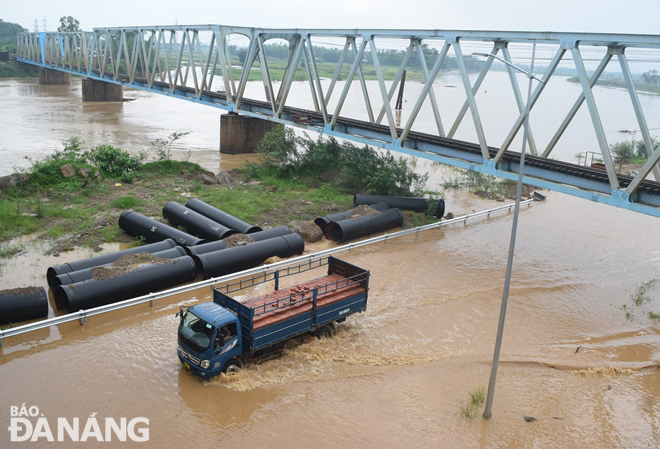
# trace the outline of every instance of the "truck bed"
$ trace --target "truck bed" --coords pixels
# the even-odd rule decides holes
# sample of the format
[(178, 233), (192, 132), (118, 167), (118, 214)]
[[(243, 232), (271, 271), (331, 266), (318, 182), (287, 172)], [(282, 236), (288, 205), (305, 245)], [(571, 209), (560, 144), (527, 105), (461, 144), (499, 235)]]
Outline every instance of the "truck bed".
[[(275, 281), (275, 291), (240, 303), (217, 288), (213, 289), (214, 302), (237, 315), (242, 331), (242, 344), (245, 352), (252, 354), (269, 348), (294, 336), (312, 332), (325, 324), (344, 319), (349, 315), (366, 310), (369, 285), (370, 272), (336, 258), (329, 256), (327, 260), (328, 274), (291, 287), (279, 289), (279, 280), (284, 277), (299, 273), (319, 266), (312, 267), (312, 263), (307, 261), (293, 268), (289, 267), (277, 271), (270, 277), (259, 274), (261, 282)], [(257, 285), (252, 278), (245, 282), (250, 286)], [(243, 280), (235, 291), (240, 290)]]
[(256, 330), (287, 319), (311, 310), (313, 306), (313, 289), (319, 288), (316, 304), (317, 307), (323, 307), (350, 296), (365, 292), (366, 290), (362, 285), (337, 274), (332, 274), (314, 279), (307, 282), (283, 289), (245, 301), (244, 305), (254, 310), (253, 328)]

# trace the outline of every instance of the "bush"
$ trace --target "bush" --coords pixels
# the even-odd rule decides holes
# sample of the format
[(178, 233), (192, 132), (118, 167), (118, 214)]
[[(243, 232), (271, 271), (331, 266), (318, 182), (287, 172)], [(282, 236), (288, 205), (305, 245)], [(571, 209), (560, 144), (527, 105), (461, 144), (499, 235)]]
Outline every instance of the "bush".
[[(268, 172), (275, 171), (279, 177), (295, 180), (302, 180), (309, 184), (318, 184), (326, 182), (348, 193), (367, 193), (381, 195), (409, 196), (422, 194), (428, 175), (416, 174), (403, 158), (396, 158), (388, 152), (379, 152), (367, 146), (359, 147), (347, 142), (339, 143), (336, 139), (322, 136), (315, 140), (306, 135), (302, 137), (296, 137), (292, 129), (279, 127), (266, 134), (258, 146), (258, 152), (263, 155), (262, 167)], [(255, 178), (260, 171), (253, 163), (243, 171), (248, 173)]]
[[(645, 144), (643, 140), (638, 141), (634, 141), (635, 150), (635, 154), (638, 159), (642, 159), (647, 160), (648, 156)], [(652, 144), (654, 151), (658, 147), (659, 143), (660, 143), (656, 137), (651, 137)]]
[[(621, 159), (626, 162), (634, 161), (641, 162), (646, 161), (648, 157), (646, 146), (643, 140), (633, 140), (630, 142), (626, 141), (613, 144), (610, 145), (610, 152), (616, 157)], [(659, 143), (660, 143), (656, 137), (651, 137), (653, 149), (657, 148)]]
[(77, 170), (83, 167), (92, 168), (88, 163), (87, 153), (84, 150), (82, 141), (75, 136), (63, 142), (64, 149), (53, 154), (44, 157), (35, 161), (28, 158), (31, 162), (30, 176), (31, 184), (42, 186), (54, 187), (62, 184), (70, 184), (70, 186), (77, 187), (82, 185), (82, 181), (78, 177), (64, 178), (60, 169), (63, 165), (70, 164)]
[(619, 142), (614, 144), (610, 144), (610, 151), (612, 155), (623, 160), (624, 161), (628, 161), (636, 157), (636, 153), (635, 146), (633, 142), (623, 141), (625, 142)]
[(137, 170), (140, 166), (138, 159), (126, 151), (120, 149), (109, 145), (98, 145), (89, 152), (89, 160), (106, 175), (120, 178), (125, 182), (132, 182), (133, 176), (132, 171)]

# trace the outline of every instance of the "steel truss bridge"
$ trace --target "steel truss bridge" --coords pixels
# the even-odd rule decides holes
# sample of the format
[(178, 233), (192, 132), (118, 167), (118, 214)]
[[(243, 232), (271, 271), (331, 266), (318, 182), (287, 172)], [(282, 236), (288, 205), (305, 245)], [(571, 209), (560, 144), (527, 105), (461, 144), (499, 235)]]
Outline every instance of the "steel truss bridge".
[[(523, 182), (614, 206), (660, 217), (660, 183), (649, 178), (660, 180), (660, 147), (656, 148), (633, 79), (626, 53), (660, 50), (660, 36), (572, 33), (421, 30), (359, 30), (265, 29), (216, 25), (197, 26), (174, 26), (99, 28), (89, 32), (22, 33), (18, 35), (17, 59), (26, 63), (212, 106), (229, 111), (372, 145), (507, 179), (516, 179), (521, 154), (512, 150), (512, 144), (523, 126), (526, 105), (513, 69), (506, 65), (518, 115), (500, 146), (489, 146), (477, 102), (477, 94), (496, 57), (512, 63), (511, 50), (530, 54), (534, 44), (550, 49), (552, 56), (530, 99), (531, 112), (561, 63), (576, 69), (582, 90), (572, 104), (566, 104), (567, 115), (545, 147), (538, 146), (530, 127)], [(633, 110), (649, 159), (634, 176), (618, 174), (592, 89), (612, 59), (616, 59), (624, 78), (629, 104)], [(595, 144), (601, 153), (605, 169), (588, 167), (552, 159), (555, 146), (585, 102), (595, 133)], [(442, 96), (436, 95), (433, 82), (452, 55), (461, 78), (465, 95), (464, 104), (449, 126)], [(405, 69), (413, 67), (422, 72), (424, 84), (406, 121), (399, 126), (391, 102)], [(331, 80), (322, 79), (314, 53), (320, 40), (344, 47)], [(274, 89), (274, 69), (270, 68), (264, 45), (272, 39), (289, 43), (287, 60), (278, 89)], [(377, 43), (394, 43), (395, 48), (405, 48), (403, 59), (392, 81), (384, 78)], [(309, 85), (307, 104), (314, 104), (314, 111), (294, 106), (289, 95), (298, 69), (304, 72)], [(464, 49), (471, 45), (487, 46), (490, 51), (475, 80), (470, 79)], [(361, 90), (366, 112), (360, 121), (342, 114), (346, 98), (353, 84)], [(429, 105), (437, 133), (424, 133), (412, 130), (424, 105)], [(247, 98), (245, 92), (251, 73), (260, 73), (266, 99)], [(478, 142), (472, 143), (453, 139), (468, 112)], [(230, 40), (238, 36), (247, 44), (244, 64), (237, 66), (230, 56)], [(599, 63), (589, 77), (583, 53), (599, 51)], [(376, 74), (379, 96), (369, 92), (365, 79), (366, 66)]]

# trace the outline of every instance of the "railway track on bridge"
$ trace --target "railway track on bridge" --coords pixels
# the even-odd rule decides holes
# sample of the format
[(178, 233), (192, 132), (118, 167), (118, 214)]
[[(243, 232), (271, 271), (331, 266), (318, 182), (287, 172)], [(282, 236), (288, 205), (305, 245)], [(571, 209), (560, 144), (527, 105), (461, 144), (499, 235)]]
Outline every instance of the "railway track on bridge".
[[(609, 182), (607, 172), (603, 169), (583, 166), (568, 162), (544, 158), (528, 154), (525, 158), (525, 166), (535, 167), (606, 184)], [(419, 132), (411, 131), (408, 135), (408, 139), (453, 149), (463, 152), (470, 153), (480, 157), (481, 151), (479, 144), (452, 139)], [(389, 136), (390, 128), (386, 125), (378, 124), (350, 118), (340, 117), (337, 121), (338, 125), (356, 128)], [(286, 106), (282, 109), (284, 115), (309, 117), (309, 125), (324, 128), (323, 115), (319, 112)], [(660, 196), (660, 181), (643, 180), (637, 191)], [(242, 104), (266, 110), (271, 109), (271, 103), (243, 97)], [(509, 150), (504, 155), (501, 161), (519, 165), (521, 153)], [(621, 188), (627, 187), (632, 181), (634, 177), (624, 174), (617, 174)], [(227, 102), (226, 93), (206, 91), (204, 96)], [(193, 97), (195, 96), (195, 88), (177, 86), (177, 89)], [(169, 84), (157, 81), (153, 84), (165, 90), (170, 90)], [(490, 156), (494, 158), (499, 149), (494, 147), (489, 147)], [(130, 83), (129, 77), (120, 75), (119, 81)], [(146, 79), (136, 78), (136, 82), (147, 83)], [(402, 132), (402, 128), (397, 128), (398, 133)], [(328, 115), (330, 120), (333, 115)]]

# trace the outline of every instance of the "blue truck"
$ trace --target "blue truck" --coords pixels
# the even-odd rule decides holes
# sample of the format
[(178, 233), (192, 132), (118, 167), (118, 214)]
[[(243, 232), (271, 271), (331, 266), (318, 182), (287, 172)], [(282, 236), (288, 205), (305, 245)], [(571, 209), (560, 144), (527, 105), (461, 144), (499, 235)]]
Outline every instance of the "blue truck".
[[(305, 336), (315, 336), (320, 339), (329, 338), (334, 334), (335, 324), (345, 321), (347, 316), (366, 310), (370, 275), (368, 271), (331, 256), (258, 275), (213, 289), (213, 301), (195, 305), (179, 312), (180, 322), (178, 328), (178, 356), (184, 367), (197, 376), (207, 379), (222, 373), (239, 371), (245, 365), (279, 353), (289, 345), (302, 343)], [(281, 289), (279, 285), (281, 279), (320, 267), (327, 264), (327, 275)], [(267, 282), (274, 282), (273, 292), (240, 302), (230, 297), (230, 293)]]

